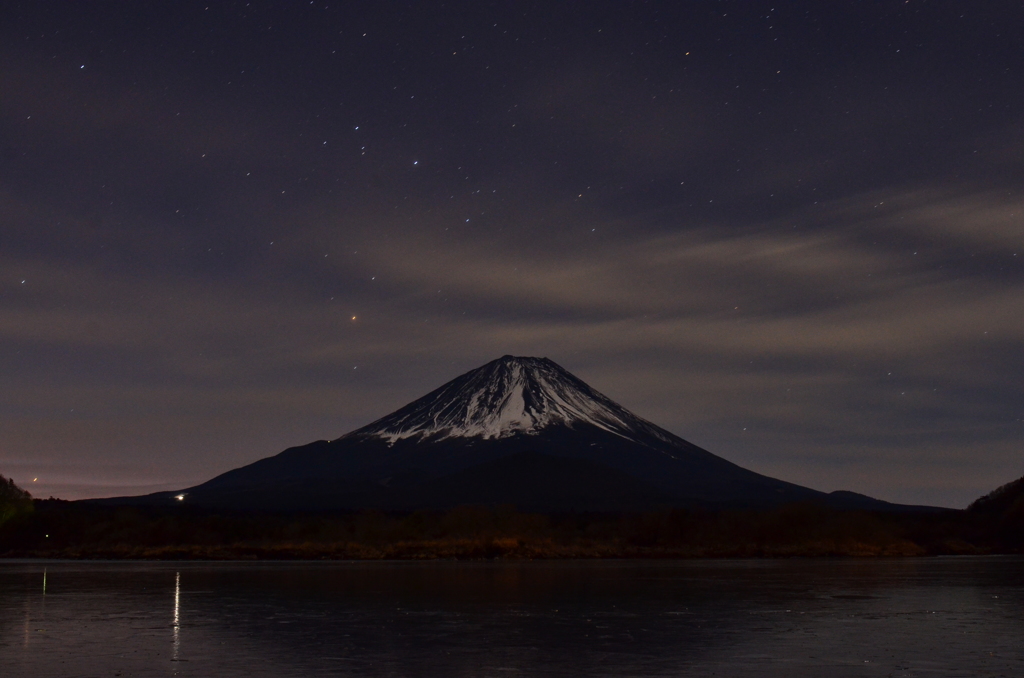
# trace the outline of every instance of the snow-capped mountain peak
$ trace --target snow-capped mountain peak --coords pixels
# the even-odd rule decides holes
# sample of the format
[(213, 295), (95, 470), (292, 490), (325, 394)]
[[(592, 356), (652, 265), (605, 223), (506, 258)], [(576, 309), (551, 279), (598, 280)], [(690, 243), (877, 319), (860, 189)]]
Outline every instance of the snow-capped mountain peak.
[(661, 429), (631, 413), (595, 390), (549, 359), (508, 355), (488, 363), (457, 378), (401, 409), (351, 434), (355, 436), (381, 438), (391, 443), (408, 438), (442, 439), (456, 437), (502, 438), (520, 434), (534, 435), (551, 425), (560, 424), (572, 428), (582, 424), (588, 424), (630, 439), (644, 434), (666, 439)]

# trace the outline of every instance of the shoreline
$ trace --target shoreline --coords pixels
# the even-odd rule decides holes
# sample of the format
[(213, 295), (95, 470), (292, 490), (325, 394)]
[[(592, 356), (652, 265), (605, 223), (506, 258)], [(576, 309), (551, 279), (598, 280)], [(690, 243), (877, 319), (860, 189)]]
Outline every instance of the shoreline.
[(662, 560), (748, 559), (753, 560), (798, 558), (827, 559), (928, 558), (946, 556), (975, 556), (1020, 555), (1020, 550), (985, 549), (964, 545), (960, 548), (927, 549), (910, 542), (881, 545), (857, 543), (838, 544), (714, 546), (690, 547), (643, 547), (603, 544), (553, 544), (509, 543), (515, 540), (499, 539), (489, 543), (466, 540), (415, 542), (375, 545), (353, 543), (337, 544), (308, 544), (196, 546), (143, 546), (81, 547), (47, 550), (10, 551), (0, 556), (0, 560), (37, 559), (72, 561), (108, 560), (113, 561), (281, 561), (483, 561)]
[(764, 511), (713, 511), (676, 509), (628, 514), (574, 514), (552, 515), (519, 512), (513, 507), (464, 506), (449, 510), (388, 514), (377, 511), (341, 514), (277, 514), (95, 506), (55, 501), (36, 501), (33, 509), (0, 526), (0, 558), (25, 558), (206, 561), (241, 560), (538, 560), (772, 558), (867, 558), (1010, 554), (1024, 553), (1024, 537), (1013, 513), (1002, 516), (963, 511), (930, 514), (832, 510), (810, 504), (791, 504)]

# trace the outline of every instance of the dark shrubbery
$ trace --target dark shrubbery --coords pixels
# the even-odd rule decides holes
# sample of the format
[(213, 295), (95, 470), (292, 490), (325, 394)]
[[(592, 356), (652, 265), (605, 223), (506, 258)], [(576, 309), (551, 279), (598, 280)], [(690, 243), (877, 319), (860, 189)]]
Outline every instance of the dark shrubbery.
[(1013, 503), (998, 518), (973, 511), (949, 511), (934, 513), (890, 513), (833, 510), (810, 504), (795, 504), (765, 511), (676, 509), (630, 514), (576, 514), (546, 515), (522, 513), (510, 507), (462, 507), (447, 511), (272, 514), (209, 511), (186, 507), (109, 507), (55, 500), (35, 501), (35, 512), (17, 511), (0, 530), (0, 556), (111, 558), (305, 558), (468, 558), (691, 557), (878, 556), (1018, 552), (1024, 548), (1024, 504)]

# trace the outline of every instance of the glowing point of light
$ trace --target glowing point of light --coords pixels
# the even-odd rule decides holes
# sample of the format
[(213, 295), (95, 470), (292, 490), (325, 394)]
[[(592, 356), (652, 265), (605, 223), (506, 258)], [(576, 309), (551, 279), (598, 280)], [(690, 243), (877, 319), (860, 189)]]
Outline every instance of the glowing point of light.
[(175, 497), (174, 498), (179, 501), (183, 501), (185, 497), (185, 494), (178, 494), (180, 495), (175, 495)]
[(356, 316), (352, 316), (351, 319), (351, 320), (355, 321), (357, 318)]
[(38, 478), (33, 478), (33, 482), (37, 482)]

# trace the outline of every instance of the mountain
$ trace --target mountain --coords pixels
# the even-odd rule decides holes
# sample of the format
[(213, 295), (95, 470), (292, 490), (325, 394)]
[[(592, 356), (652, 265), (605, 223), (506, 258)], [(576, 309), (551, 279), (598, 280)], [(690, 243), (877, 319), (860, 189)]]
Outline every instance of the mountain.
[(521, 358), (505, 356), (457, 378), (407, 406), (350, 434), (355, 437), (383, 439), (391, 443), (406, 439), (441, 440), (452, 438), (500, 439), (521, 435), (538, 435), (551, 426), (578, 427), (590, 426), (635, 442), (652, 437), (663, 442), (670, 442), (674, 436), (631, 413), (547, 358)]
[(633, 414), (547, 358), (503, 356), (457, 378), (395, 412), (335, 440), (314, 442), (244, 466), (182, 491), (106, 501), (181, 504), (242, 509), (310, 510), (446, 508), (463, 504), (512, 504), (524, 510), (559, 511), (619, 511), (671, 506), (769, 506), (798, 501), (815, 501), (829, 506), (889, 510), (906, 508), (851, 493), (837, 492), (830, 495), (752, 472), (717, 456)]

